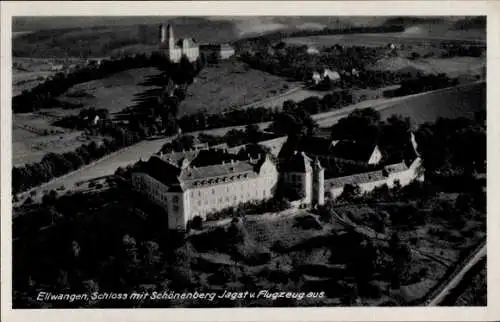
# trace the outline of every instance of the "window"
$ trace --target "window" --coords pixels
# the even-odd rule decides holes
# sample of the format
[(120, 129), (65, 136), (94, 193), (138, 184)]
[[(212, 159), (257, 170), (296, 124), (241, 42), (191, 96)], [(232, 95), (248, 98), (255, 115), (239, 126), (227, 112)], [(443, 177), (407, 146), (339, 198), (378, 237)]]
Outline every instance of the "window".
[(199, 199), (198, 204), (198, 206), (201, 206), (201, 201)]
[(263, 197), (266, 197), (266, 192), (267, 191), (263, 190)]
[(233, 196), (233, 201), (236, 201), (237, 200), (237, 196)]
[(172, 208), (174, 212), (178, 212), (179, 210), (179, 197), (177, 196), (173, 196), (172, 200), (173, 206), (172, 204)]
[(201, 191), (198, 191), (198, 197), (202, 196), (201, 195)]
[(227, 203), (228, 201), (229, 203), (229, 197), (227, 195), (225, 199)]
[(216, 189), (212, 188), (212, 194), (215, 194), (215, 190)]

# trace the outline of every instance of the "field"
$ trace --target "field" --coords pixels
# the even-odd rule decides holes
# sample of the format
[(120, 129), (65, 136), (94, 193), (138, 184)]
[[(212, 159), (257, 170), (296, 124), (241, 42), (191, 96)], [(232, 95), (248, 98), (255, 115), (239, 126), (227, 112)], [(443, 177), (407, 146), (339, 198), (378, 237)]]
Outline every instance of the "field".
[(461, 32), (450, 32), (443, 34), (437, 35), (415, 32), (409, 28), (406, 32), (398, 33), (366, 34), (368, 33), (360, 34), (324, 35), (317, 36), (299, 37), (286, 38), (284, 41), (289, 44), (323, 46), (332, 46), (336, 44), (343, 46), (367, 46), (371, 47), (386, 46), (389, 44), (394, 43), (402, 45), (429, 46), (437, 45), (444, 41), (451, 41), (473, 43), (484, 43), (486, 40), (486, 33), (479, 31), (470, 31), (465, 33)]
[(91, 81), (84, 83), (78, 84), (72, 87), (65, 93), (57, 98), (60, 102), (66, 102), (76, 104), (83, 104), (83, 108), (95, 107), (96, 109), (104, 108), (108, 109), (110, 115), (122, 111), (124, 108), (132, 106), (137, 95), (149, 89), (153, 88), (153, 86), (142, 85), (149, 77), (157, 75), (161, 73), (157, 68), (136, 68), (114, 74), (106, 78)]
[(455, 118), (459, 117), (474, 118), (475, 112), (486, 109), (486, 82), (481, 82), (439, 91), (423, 95), (419, 95), (388, 106), (381, 110), (381, 114), (382, 118), (386, 118), (394, 114), (398, 114), (409, 117), (413, 120), (416, 125), (426, 122), (434, 122), (438, 117)]
[(92, 140), (98, 140), (98, 138), (86, 136), (81, 131), (71, 131), (49, 125), (54, 119), (50, 117), (36, 113), (27, 113), (23, 114), (14, 114), (12, 117), (13, 127), (12, 138), (13, 136), (12, 149), (13, 152), (12, 159), (13, 166), (20, 166), (29, 163), (38, 162), (48, 153), (61, 153), (73, 150), (84, 143), (88, 143)]
[(435, 74), (444, 73), (451, 77), (456, 77), (464, 75), (481, 75), (482, 68), (486, 66), (486, 59), (481, 57), (478, 58), (470, 57), (438, 58), (421, 58), (413, 60), (401, 57), (388, 57), (380, 60), (373, 66), (369, 67), (374, 70), (382, 70), (395, 71), (409, 69), (418, 70), (426, 74)]
[(84, 62), (80, 59), (54, 59), (46, 58), (48, 59), (36, 58), (27, 58), (13, 57), (13, 62), (12, 75), (13, 79), (12, 86), (12, 95), (15, 96), (19, 94), (24, 90), (29, 90), (45, 80), (47, 78), (54, 75), (59, 72), (62, 72), (71, 66)]
[(431, 92), (425, 92), (407, 96), (391, 98), (384, 98), (362, 101), (351, 106), (336, 111), (323, 113), (313, 117), (321, 127), (329, 127), (336, 123), (339, 119), (346, 116), (355, 109), (366, 108), (371, 107), (381, 112), (382, 119), (387, 118), (394, 114), (411, 117), (415, 125), (434, 121), (439, 117), (457, 118), (460, 117), (473, 118), (476, 112), (486, 108), (486, 82), (479, 82)]
[(252, 103), (277, 95), (288, 90), (296, 85), (290, 83), (280, 77), (274, 76), (258, 70), (251, 69), (244, 64), (236, 61), (225, 61), (217, 66), (204, 68), (197, 77), (194, 83), (189, 86), (186, 98), (181, 104), (180, 109), (180, 116), (203, 111), (210, 114), (219, 113), (235, 108), (240, 108)]
[[(37, 162), (41, 160), (45, 154), (50, 152), (61, 153), (73, 150), (77, 147), (92, 140), (99, 140), (99, 138), (83, 136), (81, 132), (76, 132), (50, 125), (59, 118), (69, 115), (77, 114), (79, 109), (52, 108), (41, 110), (35, 113), (13, 114), (13, 165), (18, 166), (28, 163)], [(111, 115), (132, 104), (136, 94), (143, 92), (149, 87), (140, 85), (147, 77), (160, 73), (156, 68), (138, 68), (115, 74), (107, 78), (80, 84), (74, 86), (58, 98), (61, 102), (82, 103), (84, 108), (94, 107), (108, 109)]]

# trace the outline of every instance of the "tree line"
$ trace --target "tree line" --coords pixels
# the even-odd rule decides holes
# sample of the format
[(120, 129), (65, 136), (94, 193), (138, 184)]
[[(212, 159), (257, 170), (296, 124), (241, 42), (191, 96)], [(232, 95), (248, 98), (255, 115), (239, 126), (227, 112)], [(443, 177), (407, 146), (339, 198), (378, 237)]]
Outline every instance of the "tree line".
[[(154, 52), (150, 54), (138, 54), (131, 56), (127, 56), (115, 59), (103, 59), (98, 63), (88, 64), (82, 67), (67, 73), (59, 72), (44, 82), (14, 97), (12, 101), (12, 109), (14, 113), (32, 112), (37, 110), (58, 107), (64, 105), (56, 99), (57, 97), (65, 92), (74, 85), (90, 81), (107, 77), (115, 73), (135, 68), (156, 67), (162, 70), (169, 70), (174, 71), (177, 64), (172, 64), (167, 61), (164, 56), (159, 53)], [(183, 73), (175, 72), (170, 75), (177, 83), (185, 83), (187, 78), (192, 77), (195, 70), (201, 69), (201, 62), (196, 62), (195, 65), (189, 68), (183, 65)]]

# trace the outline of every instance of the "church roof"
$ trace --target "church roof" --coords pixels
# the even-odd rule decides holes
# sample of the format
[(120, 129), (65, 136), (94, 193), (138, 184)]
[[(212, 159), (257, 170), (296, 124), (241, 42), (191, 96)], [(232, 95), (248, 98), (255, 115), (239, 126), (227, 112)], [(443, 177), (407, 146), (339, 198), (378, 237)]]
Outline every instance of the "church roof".
[(176, 45), (182, 47), (185, 42), (186, 44), (186, 46), (189, 47), (193, 47), (197, 46), (196, 41), (192, 38), (180, 38), (176, 43)]

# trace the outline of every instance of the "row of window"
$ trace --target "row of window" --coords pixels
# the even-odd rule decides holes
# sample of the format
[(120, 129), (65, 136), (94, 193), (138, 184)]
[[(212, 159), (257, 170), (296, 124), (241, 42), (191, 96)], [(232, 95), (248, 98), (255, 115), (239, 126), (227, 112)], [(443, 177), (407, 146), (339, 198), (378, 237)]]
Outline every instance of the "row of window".
[[(248, 201), (250, 198), (255, 196), (257, 199), (259, 196), (259, 192), (261, 192), (257, 190), (254, 195), (249, 192), (246, 193), (246, 199), (244, 193), (239, 195), (239, 199), (237, 195), (229, 195), (223, 196), (216, 198), (211, 199), (197, 200), (196, 204), (199, 208), (203, 205), (207, 206), (208, 205), (235, 203), (239, 201), (240, 202)], [(266, 198), (270, 196), (270, 192), (264, 189), (263, 191), (262, 189), (262, 198)]]

